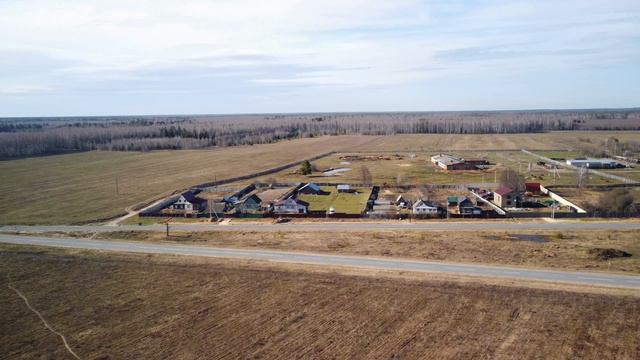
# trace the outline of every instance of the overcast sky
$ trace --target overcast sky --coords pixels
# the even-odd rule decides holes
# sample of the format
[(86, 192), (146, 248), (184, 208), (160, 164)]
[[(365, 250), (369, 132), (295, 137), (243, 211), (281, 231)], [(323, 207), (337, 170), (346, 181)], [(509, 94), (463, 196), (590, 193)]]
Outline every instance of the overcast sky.
[(387, 111), (631, 107), (640, 106), (640, 0), (510, 1), (312, 0), (213, 0), (207, 1), (135, 0), (66, 0), (62, 1), (0, 0), (0, 116), (293, 112)]

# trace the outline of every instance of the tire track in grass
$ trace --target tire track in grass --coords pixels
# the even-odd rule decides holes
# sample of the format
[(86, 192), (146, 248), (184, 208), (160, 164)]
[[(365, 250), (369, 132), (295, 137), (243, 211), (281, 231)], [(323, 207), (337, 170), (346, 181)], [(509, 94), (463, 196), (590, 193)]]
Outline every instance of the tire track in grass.
[(15, 287), (9, 281), (8, 287), (16, 293), (19, 297), (23, 299), (28, 308), (38, 316), (48, 330), (61, 338), (64, 346), (69, 353), (76, 359), (81, 359), (72, 349), (69, 344), (65, 336), (61, 333), (55, 330), (47, 321), (41, 314), (40, 312), (33, 307), (29, 302), (26, 296)]

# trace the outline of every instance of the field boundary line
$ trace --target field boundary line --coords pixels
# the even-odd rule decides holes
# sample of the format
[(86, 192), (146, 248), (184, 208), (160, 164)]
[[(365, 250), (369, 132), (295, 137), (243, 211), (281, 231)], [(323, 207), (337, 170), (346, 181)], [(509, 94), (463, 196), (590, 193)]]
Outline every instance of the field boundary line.
[(20, 298), (22, 298), (25, 303), (30, 310), (38, 316), (48, 330), (61, 338), (64, 346), (71, 355), (77, 359), (81, 359), (72, 349), (69, 344), (65, 336), (61, 333), (55, 330), (47, 321), (38, 310), (35, 309), (29, 302), (26, 296), (19, 290), (11, 284), (11, 280), (9, 279), (8, 287), (14, 291)]

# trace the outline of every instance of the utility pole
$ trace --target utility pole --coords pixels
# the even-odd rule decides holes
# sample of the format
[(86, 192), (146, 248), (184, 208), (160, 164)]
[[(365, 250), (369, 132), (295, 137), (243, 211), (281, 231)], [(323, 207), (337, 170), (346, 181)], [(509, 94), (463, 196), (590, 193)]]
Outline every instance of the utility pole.
[(118, 176), (116, 176), (115, 179), (116, 190), (116, 194), (119, 195), (119, 185)]

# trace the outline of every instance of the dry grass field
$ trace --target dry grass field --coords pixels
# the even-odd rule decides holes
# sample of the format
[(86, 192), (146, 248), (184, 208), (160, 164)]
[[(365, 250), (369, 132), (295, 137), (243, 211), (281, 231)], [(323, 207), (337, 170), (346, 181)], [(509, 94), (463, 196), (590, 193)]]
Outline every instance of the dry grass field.
[[(0, 224), (45, 224), (86, 222), (115, 216), (123, 213), (125, 207), (160, 195), (204, 182), (247, 174), (372, 140), (372, 137), (357, 136), (353, 137), (324, 137), (287, 141), (274, 144), (224, 148), (213, 150), (193, 150), (157, 151), (145, 153), (135, 152), (93, 152), (5, 161), (0, 161)], [(118, 182), (119, 193), (116, 193), (116, 178)]]
[[(161, 232), (117, 232), (96, 234), (95, 238), (146, 241), (155, 241), (223, 247), (251, 248), (304, 251), (322, 253), (410, 258), (422, 260), (494, 264), (578, 270), (617, 271), (621, 272), (640, 273), (640, 245), (635, 231), (564, 231), (560, 232), (544, 231), (520, 231), (516, 232), (494, 231), (455, 232), (443, 231), (403, 231), (343, 232), (334, 231), (321, 234), (306, 232), (207, 232), (175, 232), (168, 238)], [(631, 253), (631, 257), (603, 260), (589, 252), (600, 248), (611, 248)], [(536, 241), (518, 240), (521, 235), (534, 236)], [(76, 234), (84, 237), (91, 236), (87, 234)]]
[[(577, 205), (586, 209), (597, 208), (602, 199), (610, 195), (612, 190), (608, 189), (601, 190), (590, 188), (559, 188), (553, 190), (559, 195), (576, 204)], [(640, 187), (630, 187), (626, 189), (633, 199), (635, 203), (640, 203)]]
[[(258, 264), (238, 264), (224, 260), (135, 255), (107, 254), (0, 245), (3, 269), (11, 278), (12, 285), (23, 293), (54, 329), (65, 335), (71, 348), (82, 358), (103, 359), (226, 359), (249, 358), (272, 359), (291, 358), (314, 359), (403, 359), (426, 358), (451, 359), (638, 359), (638, 328), (640, 324), (640, 298), (636, 297), (500, 286), (438, 280), (427, 275), (417, 278), (381, 278), (302, 271)], [(0, 278), (0, 352), (6, 358), (69, 358), (58, 337), (47, 331), (37, 317), (8, 285), (7, 277)]]
[(556, 132), (525, 134), (409, 134), (386, 136), (377, 141), (355, 147), (354, 151), (413, 151), (490, 150), (509, 150), (518, 149), (554, 150), (559, 149), (563, 150), (597, 146), (601, 141), (608, 137), (615, 137), (622, 141), (635, 140), (640, 142), (640, 131), (557, 131)]
[[(394, 185), (399, 184), (466, 184), (479, 183), (483, 181), (494, 182), (494, 168), (482, 171), (460, 171), (448, 173), (434, 166), (430, 161), (431, 153), (417, 153), (412, 157), (407, 154), (402, 154), (394, 156), (387, 160), (352, 160), (345, 164), (340, 157), (358, 154), (338, 153), (312, 162), (320, 170), (306, 176), (295, 173), (295, 169), (286, 170), (260, 178), (259, 181), (268, 182), (271, 178), (280, 181), (297, 181), (304, 182), (337, 183), (345, 182), (350, 183), (362, 183), (362, 167), (366, 167), (371, 174), (373, 183)], [(324, 176), (322, 171), (330, 168), (347, 168), (351, 170), (331, 176)]]

